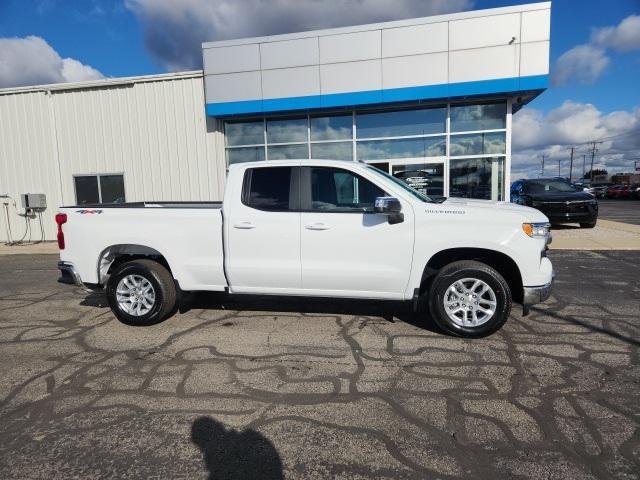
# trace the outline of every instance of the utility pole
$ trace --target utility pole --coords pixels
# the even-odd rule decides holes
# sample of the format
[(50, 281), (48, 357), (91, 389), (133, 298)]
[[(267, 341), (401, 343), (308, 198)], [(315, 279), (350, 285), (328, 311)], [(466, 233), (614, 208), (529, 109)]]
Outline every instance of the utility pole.
[(585, 167), (586, 169), (586, 154), (583, 154), (583, 165), (582, 174), (582, 178), (584, 181), (584, 177), (586, 173)]
[(561, 160), (559, 157), (558, 162), (558, 175), (560, 178), (561, 174)]
[(569, 179), (570, 184), (572, 181), (573, 160), (574, 152), (574, 148), (572, 145), (571, 150), (570, 162)]
[(542, 154), (542, 164), (541, 173), (541, 177), (544, 177), (545, 159), (545, 154)]
[(590, 180), (591, 183), (593, 183), (593, 174), (594, 160), (595, 154), (597, 150), (596, 145), (600, 143), (604, 143), (602, 141), (598, 142), (599, 141), (594, 141), (592, 145), (591, 160)]

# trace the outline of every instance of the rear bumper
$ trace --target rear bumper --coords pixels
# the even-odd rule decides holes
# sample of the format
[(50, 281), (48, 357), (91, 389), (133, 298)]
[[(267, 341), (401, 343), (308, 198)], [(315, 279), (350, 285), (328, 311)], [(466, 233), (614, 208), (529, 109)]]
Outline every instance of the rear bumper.
[(551, 294), (553, 281), (553, 276), (551, 282), (541, 286), (527, 287), (523, 287), (523, 300), (522, 304), (526, 307), (544, 302), (549, 298)]
[(58, 268), (60, 271), (61, 276), (58, 278), (58, 282), (66, 284), (75, 285), (81, 287), (85, 287), (78, 272), (73, 264), (68, 262), (60, 261), (58, 263)]

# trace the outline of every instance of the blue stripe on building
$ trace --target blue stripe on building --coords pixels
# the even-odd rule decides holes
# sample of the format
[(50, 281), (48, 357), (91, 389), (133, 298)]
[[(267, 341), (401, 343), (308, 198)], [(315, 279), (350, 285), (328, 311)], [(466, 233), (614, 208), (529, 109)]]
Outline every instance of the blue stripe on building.
[(343, 93), (257, 100), (250, 100), (216, 103), (210, 103), (206, 105), (206, 112), (208, 116), (219, 117), (275, 112), (368, 105), (412, 101), (441, 99), (445, 100), (463, 97), (473, 97), (482, 95), (511, 94), (522, 92), (540, 91), (548, 88), (548, 75), (539, 75), (521, 77), (421, 86)]

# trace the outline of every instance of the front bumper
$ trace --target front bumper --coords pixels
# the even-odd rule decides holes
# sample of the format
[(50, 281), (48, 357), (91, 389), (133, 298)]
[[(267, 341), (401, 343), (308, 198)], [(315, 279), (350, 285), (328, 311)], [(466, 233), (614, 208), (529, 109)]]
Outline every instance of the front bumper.
[(529, 287), (523, 287), (523, 306), (526, 307), (544, 302), (549, 298), (551, 294), (553, 281), (553, 276), (552, 281), (546, 284), (541, 286)]
[(58, 279), (58, 282), (68, 284), (75, 285), (81, 287), (85, 287), (78, 272), (73, 264), (68, 262), (60, 261), (58, 263), (58, 268), (60, 271), (61, 275)]

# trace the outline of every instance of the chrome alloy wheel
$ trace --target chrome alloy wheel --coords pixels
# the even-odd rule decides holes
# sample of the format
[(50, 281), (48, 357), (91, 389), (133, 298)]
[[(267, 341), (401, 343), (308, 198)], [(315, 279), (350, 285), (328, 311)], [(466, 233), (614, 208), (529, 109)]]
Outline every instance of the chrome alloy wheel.
[(497, 304), (495, 292), (488, 284), (481, 280), (473, 278), (464, 278), (456, 281), (448, 287), (443, 299), (444, 308), (449, 318), (457, 325), (463, 327), (477, 327), (489, 321), (494, 315), (496, 310)]
[(120, 308), (126, 313), (133, 316), (141, 316), (146, 314), (154, 307), (156, 294), (152, 285), (147, 279), (140, 275), (131, 274), (122, 278), (119, 282), (116, 289), (116, 299)]

